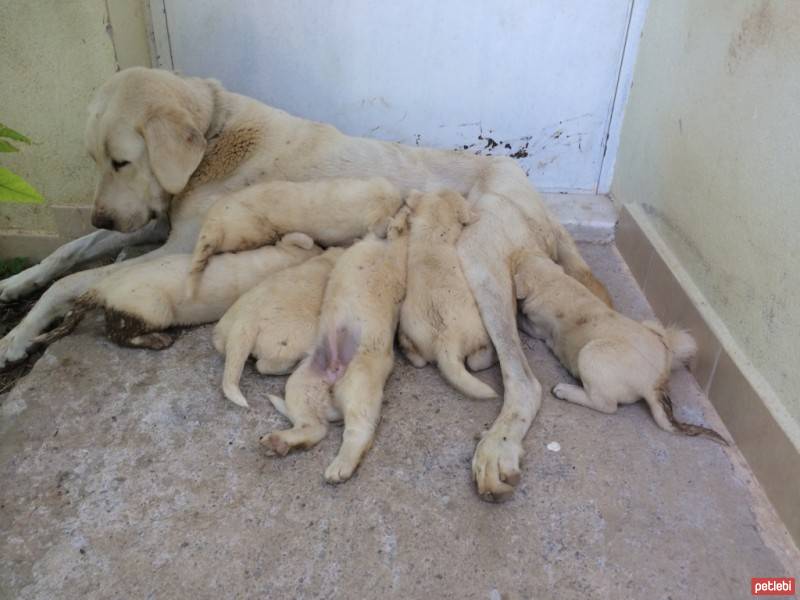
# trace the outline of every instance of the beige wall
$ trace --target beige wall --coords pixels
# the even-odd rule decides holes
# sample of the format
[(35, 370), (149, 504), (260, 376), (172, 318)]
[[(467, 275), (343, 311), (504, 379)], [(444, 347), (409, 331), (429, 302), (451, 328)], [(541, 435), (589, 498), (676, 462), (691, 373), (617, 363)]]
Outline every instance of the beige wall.
[(795, 420), (800, 418), (800, 267), (800, 7), (797, 2), (773, 0), (652, 0), (641, 42), (633, 86), (624, 122), (612, 193), (616, 202), (640, 204), (649, 220), (677, 256), (740, 347), (772, 387)]
[(120, 67), (149, 63), (146, 27), (145, 0), (0, 0), (0, 121), (28, 135), (35, 143), (18, 154), (0, 154), (0, 163), (24, 176), (41, 191), (47, 202), (47, 206), (0, 204), (0, 230), (14, 229), (55, 231), (58, 224), (48, 205), (85, 205), (91, 203), (95, 171), (83, 148), (83, 134), (86, 106), (94, 90)]

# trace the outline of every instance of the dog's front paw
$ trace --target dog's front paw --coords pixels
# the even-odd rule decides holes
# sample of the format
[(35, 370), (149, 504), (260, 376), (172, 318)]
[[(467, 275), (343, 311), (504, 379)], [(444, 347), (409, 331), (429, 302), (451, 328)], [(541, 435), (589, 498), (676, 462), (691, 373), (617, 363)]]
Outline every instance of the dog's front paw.
[(502, 501), (508, 499), (512, 494), (521, 477), (520, 460), (522, 449), (518, 443), (512, 441), (502, 434), (489, 431), (478, 444), (473, 460), (472, 468), (479, 495), (485, 500), (492, 501)]
[(27, 271), (25, 271), (1, 281), (0, 282), (0, 303), (11, 303), (31, 294), (39, 287), (36, 283), (34, 279), (32, 279)]
[(339, 456), (337, 456), (330, 464), (325, 471), (324, 476), (326, 481), (333, 484), (344, 482), (350, 478), (354, 472), (357, 465)]
[(24, 359), (28, 356), (28, 351), (33, 343), (25, 340), (15, 329), (8, 333), (0, 342), (0, 370)]

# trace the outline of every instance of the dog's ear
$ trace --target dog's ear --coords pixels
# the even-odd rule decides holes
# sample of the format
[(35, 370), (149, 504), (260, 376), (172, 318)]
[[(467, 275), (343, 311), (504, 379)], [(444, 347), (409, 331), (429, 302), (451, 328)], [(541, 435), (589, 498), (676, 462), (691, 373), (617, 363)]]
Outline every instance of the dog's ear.
[(146, 144), (151, 169), (162, 188), (171, 194), (177, 194), (184, 189), (190, 177), (202, 160), (206, 147), (205, 136), (192, 123), (188, 113), (181, 110), (174, 110), (153, 115), (145, 124), (142, 133)]
[(423, 196), (423, 193), (415, 189), (411, 190), (405, 200), (405, 204), (413, 210), (417, 208)]

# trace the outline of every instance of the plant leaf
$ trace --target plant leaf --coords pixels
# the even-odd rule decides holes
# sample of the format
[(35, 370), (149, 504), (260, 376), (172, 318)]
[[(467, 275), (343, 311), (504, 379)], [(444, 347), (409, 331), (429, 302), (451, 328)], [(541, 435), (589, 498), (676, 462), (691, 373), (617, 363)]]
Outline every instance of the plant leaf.
[(18, 152), (19, 150), (14, 146), (8, 142), (2, 139), (0, 139), (0, 152)]
[(2, 137), (29, 144), (31, 143), (30, 139), (16, 131), (0, 123), (0, 137)]
[(0, 167), (0, 202), (29, 203), (42, 203), (44, 200), (37, 190), (19, 176), (7, 169)]

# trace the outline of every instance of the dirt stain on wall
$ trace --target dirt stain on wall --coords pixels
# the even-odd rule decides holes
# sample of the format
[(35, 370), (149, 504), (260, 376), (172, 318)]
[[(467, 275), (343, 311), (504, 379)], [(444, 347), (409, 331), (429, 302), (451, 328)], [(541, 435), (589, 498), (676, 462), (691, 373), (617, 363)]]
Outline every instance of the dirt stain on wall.
[(740, 28), (730, 41), (727, 56), (727, 64), (728, 70), (731, 74), (758, 49), (766, 46), (771, 38), (775, 27), (774, 16), (770, 0), (763, 0), (758, 7), (743, 20)]

